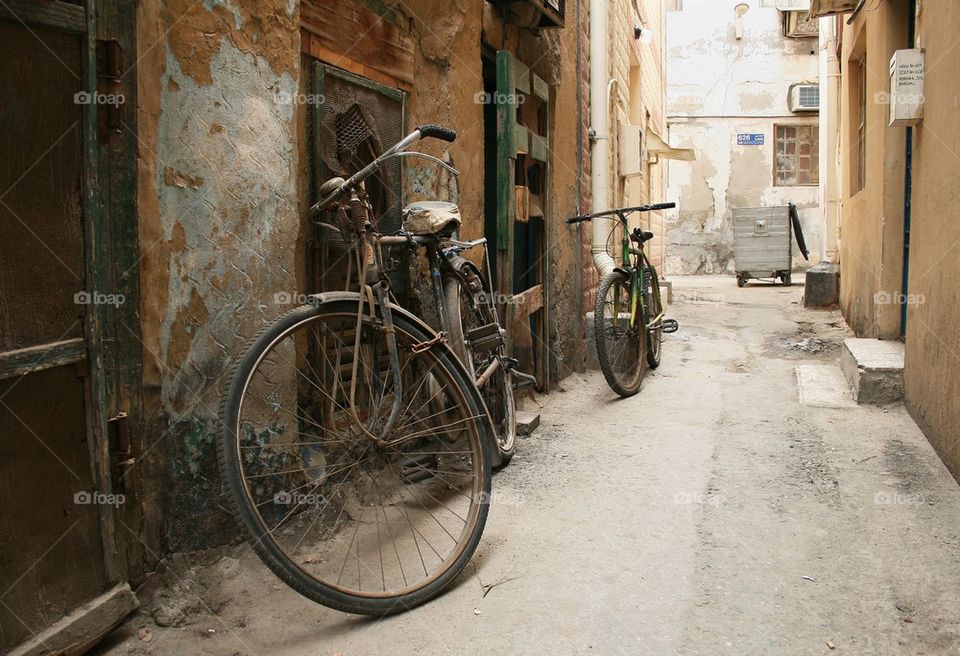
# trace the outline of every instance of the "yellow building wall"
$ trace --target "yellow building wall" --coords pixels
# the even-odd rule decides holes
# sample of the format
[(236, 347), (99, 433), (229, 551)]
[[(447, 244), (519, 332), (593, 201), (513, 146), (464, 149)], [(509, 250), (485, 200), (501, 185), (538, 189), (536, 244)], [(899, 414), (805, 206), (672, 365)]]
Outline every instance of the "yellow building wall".
[[(906, 406), (955, 477), (960, 478), (960, 331), (960, 222), (956, 217), (960, 202), (960, 116), (957, 112), (957, 78), (960, 73), (960, 49), (954, 48), (960, 24), (960, 2), (918, 2), (916, 45), (925, 52), (925, 70), (923, 120), (913, 128), (913, 144), (910, 237), (907, 288), (902, 286), (906, 127), (888, 127), (889, 60), (896, 49), (908, 47), (909, 0), (888, 0), (861, 14), (842, 31), (839, 171), (843, 198), (840, 223), (841, 304), (846, 320), (859, 336), (900, 339), (902, 301), (907, 305), (904, 378)], [(856, 58), (866, 50), (867, 99), (866, 181), (863, 189), (856, 192)]]
[[(895, 340), (900, 334), (899, 306), (889, 301), (900, 293), (902, 270), (905, 145), (904, 128), (888, 126), (889, 105), (885, 101), (889, 88), (889, 62), (894, 50), (907, 47), (907, 23), (908, 1), (890, 0), (879, 5), (874, 11), (861, 13), (850, 27), (844, 24), (840, 58), (841, 73), (840, 164), (839, 176), (841, 188), (840, 249), (841, 277), (840, 303), (848, 323), (858, 336)], [(857, 60), (866, 55), (866, 151), (865, 183), (862, 189), (857, 189), (859, 94)]]
[(960, 49), (955, 47), (960, 26), (960, 3), (924, 1), (918, 18), (917, 45), (925, 50), (925, 75), (923, 119), (914, 129), (911, 226), (905, 366), (905, 387), (907, 407), (956, 478), (960, 479), (960, 329), (960, 192), (960, 115), (958, 111), (958, 76), (960, 72)]

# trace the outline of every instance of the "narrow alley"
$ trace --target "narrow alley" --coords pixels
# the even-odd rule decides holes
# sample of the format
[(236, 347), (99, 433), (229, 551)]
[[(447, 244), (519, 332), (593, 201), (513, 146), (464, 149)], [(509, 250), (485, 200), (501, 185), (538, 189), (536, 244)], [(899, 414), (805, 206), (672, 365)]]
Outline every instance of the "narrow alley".
[(839, 375), (840, 343), (847, 334), (839, 313), (803, 309), (803, 287), (755, 284), (739, 290), (730, 277), (675, 277), (672, 311), (682, 328), (665, 342), (662, 366), (646, 378), (641, 395), (619, 400), (597, 372), (570, 376), (544, 403), (542, 426), (520, 445), (514, 464), (496, 475), (489, 522), (474, 560), (444, 597), (402, 615), (380, 619), (357, 619), (311, 603), (281, 584), (244, 545), (174, 559), (140, 591), (142, 608), (100, 646), (96, 654), (514, 654), (518, 653), (639, 654), (953, 654), (960, 649), (960, 489), (900, 404), (878, 407), (852, 404), (846, 391), (811, 401), (827, 407), (799, 403), (797, 367), (824, 367)]
[(342, 656), (383, 655), (960, 656), (960, 220), (960, 0), (0, 0), (0, 451), (0, 656)]

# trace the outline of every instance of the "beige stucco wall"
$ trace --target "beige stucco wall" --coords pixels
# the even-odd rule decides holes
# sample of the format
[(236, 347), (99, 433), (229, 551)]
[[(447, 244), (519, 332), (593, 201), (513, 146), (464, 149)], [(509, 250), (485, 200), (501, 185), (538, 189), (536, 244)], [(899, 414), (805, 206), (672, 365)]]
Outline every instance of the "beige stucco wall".
[(925, 50), (926, 63), (924, 117), (914, 131), (913, 180), (908, 298), (906, 342), (905, 378), (907, 407), (956, 478), (960, 479), (960, 355), (960, 224), (957, 219), (957, 210), (960, 206), (960, 116), (957, 112), (957, 80), (960, 75), (960, 51), (955, 47), (960, 29), (960, 5), (953, 2), (923, 2), (917, 30), (917, 45)]
[[(884, 100), (889, 88), (888, 66), (893, 51), (907, 46), (907, 0), (884, 2), (872, 12), (862, 12), (851, 26), (844, 25), (840, 58), (842, 74), (840, 92), (840, 159), (839, 174), (841, 199), (840, 238), (841, 288), (840, 302), (849, 325), (859, 336), (895, 339), (900, 335), (900, 313), (898, 304), (889, 301), (901, 290), (902, 260), (905, 139), (904, 128), (888, 127), (889, 107)], [(856, 191), (856, 107), (858, 95), (852, 63), (865, 52), (867, 69), (866, 166), (864, 188)]]
[[(667, 109), (670, 145), (696, 149), (696, 162), (675, 161), (669, 164), (667, 196), (678, 201), (678, 209), (668, 213), (667, 271), (677, 273), (717, 273), (734, 271), (731, 209), (796, 203), (812, 261), (807, 264), (794, 248), (794, 268), (815, 263), (822, 244), (818, 186), (773, 186), (775, 149), (774, 126), (778, 124), (817, 125), (817, 113), (790, 113), (787, 95), (791, 84), (818, 81), (817, 39), (790, 39), (782, 35), (780, 11), (750, 4), (743, 18), (743, 39), (735, 39), (735, 0), (684, 0), (681, 10), (667, 12)], [(764, 134), (763, 146), (737, 144), (737, 133)]]

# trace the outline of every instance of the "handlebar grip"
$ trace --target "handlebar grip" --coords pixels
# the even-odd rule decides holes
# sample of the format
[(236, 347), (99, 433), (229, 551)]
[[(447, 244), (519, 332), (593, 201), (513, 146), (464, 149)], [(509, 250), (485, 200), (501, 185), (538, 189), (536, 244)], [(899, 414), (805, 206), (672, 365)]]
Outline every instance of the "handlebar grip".
[(649, 210), (653, 210), (669, 209), (677, 207), (675, 202), (667, 202), (665, 203), (660, 203), (654, 204), (649, 206)]
[(427, 137), (431, 137), (450, 142), (454, 142), (457, 137), (457, 131), (434, 124), (426, 124), (417, 127), (421, 134), (421, 138)]
[(573, 224), (583, 222), (589, 220), (589, 217), (583, 216), (576, 216), (566, 219), (566, 224)]

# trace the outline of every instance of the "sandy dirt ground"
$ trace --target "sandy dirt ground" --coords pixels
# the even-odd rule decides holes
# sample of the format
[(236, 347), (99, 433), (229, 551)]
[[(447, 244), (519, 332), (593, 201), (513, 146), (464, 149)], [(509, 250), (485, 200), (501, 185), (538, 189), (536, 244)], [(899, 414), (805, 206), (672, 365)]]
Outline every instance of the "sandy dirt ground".
[(490, 519), (474, 560), (448, 592), (420, 609), (381, 620), (348, 616), (312, 603), (282, 585), (244, 545), (172, 558), (138, 593), (143, 607), (96, 649), (97, 654), (325, 655), (329, 654), (960, 654), (960, 490), (902, 406), (856, 407), (839, 398), (835, 408), (800, 403), (796, 366), (838, 367), (841, 341), (848, 334), (839, 312), (804, 310), (801, 283), (789, 288), (756, 283), (739, 290), (732, 277), (676, 277), (670, 313), (682, 326), (664, 345), (662, 366), (648, 376), (639, 395), (620, 401), (596, 371), (564, 379), (556, 393), (533, 400), (542, 405), (542, 427), (520, 443), (514, 463), (495, 477)]

